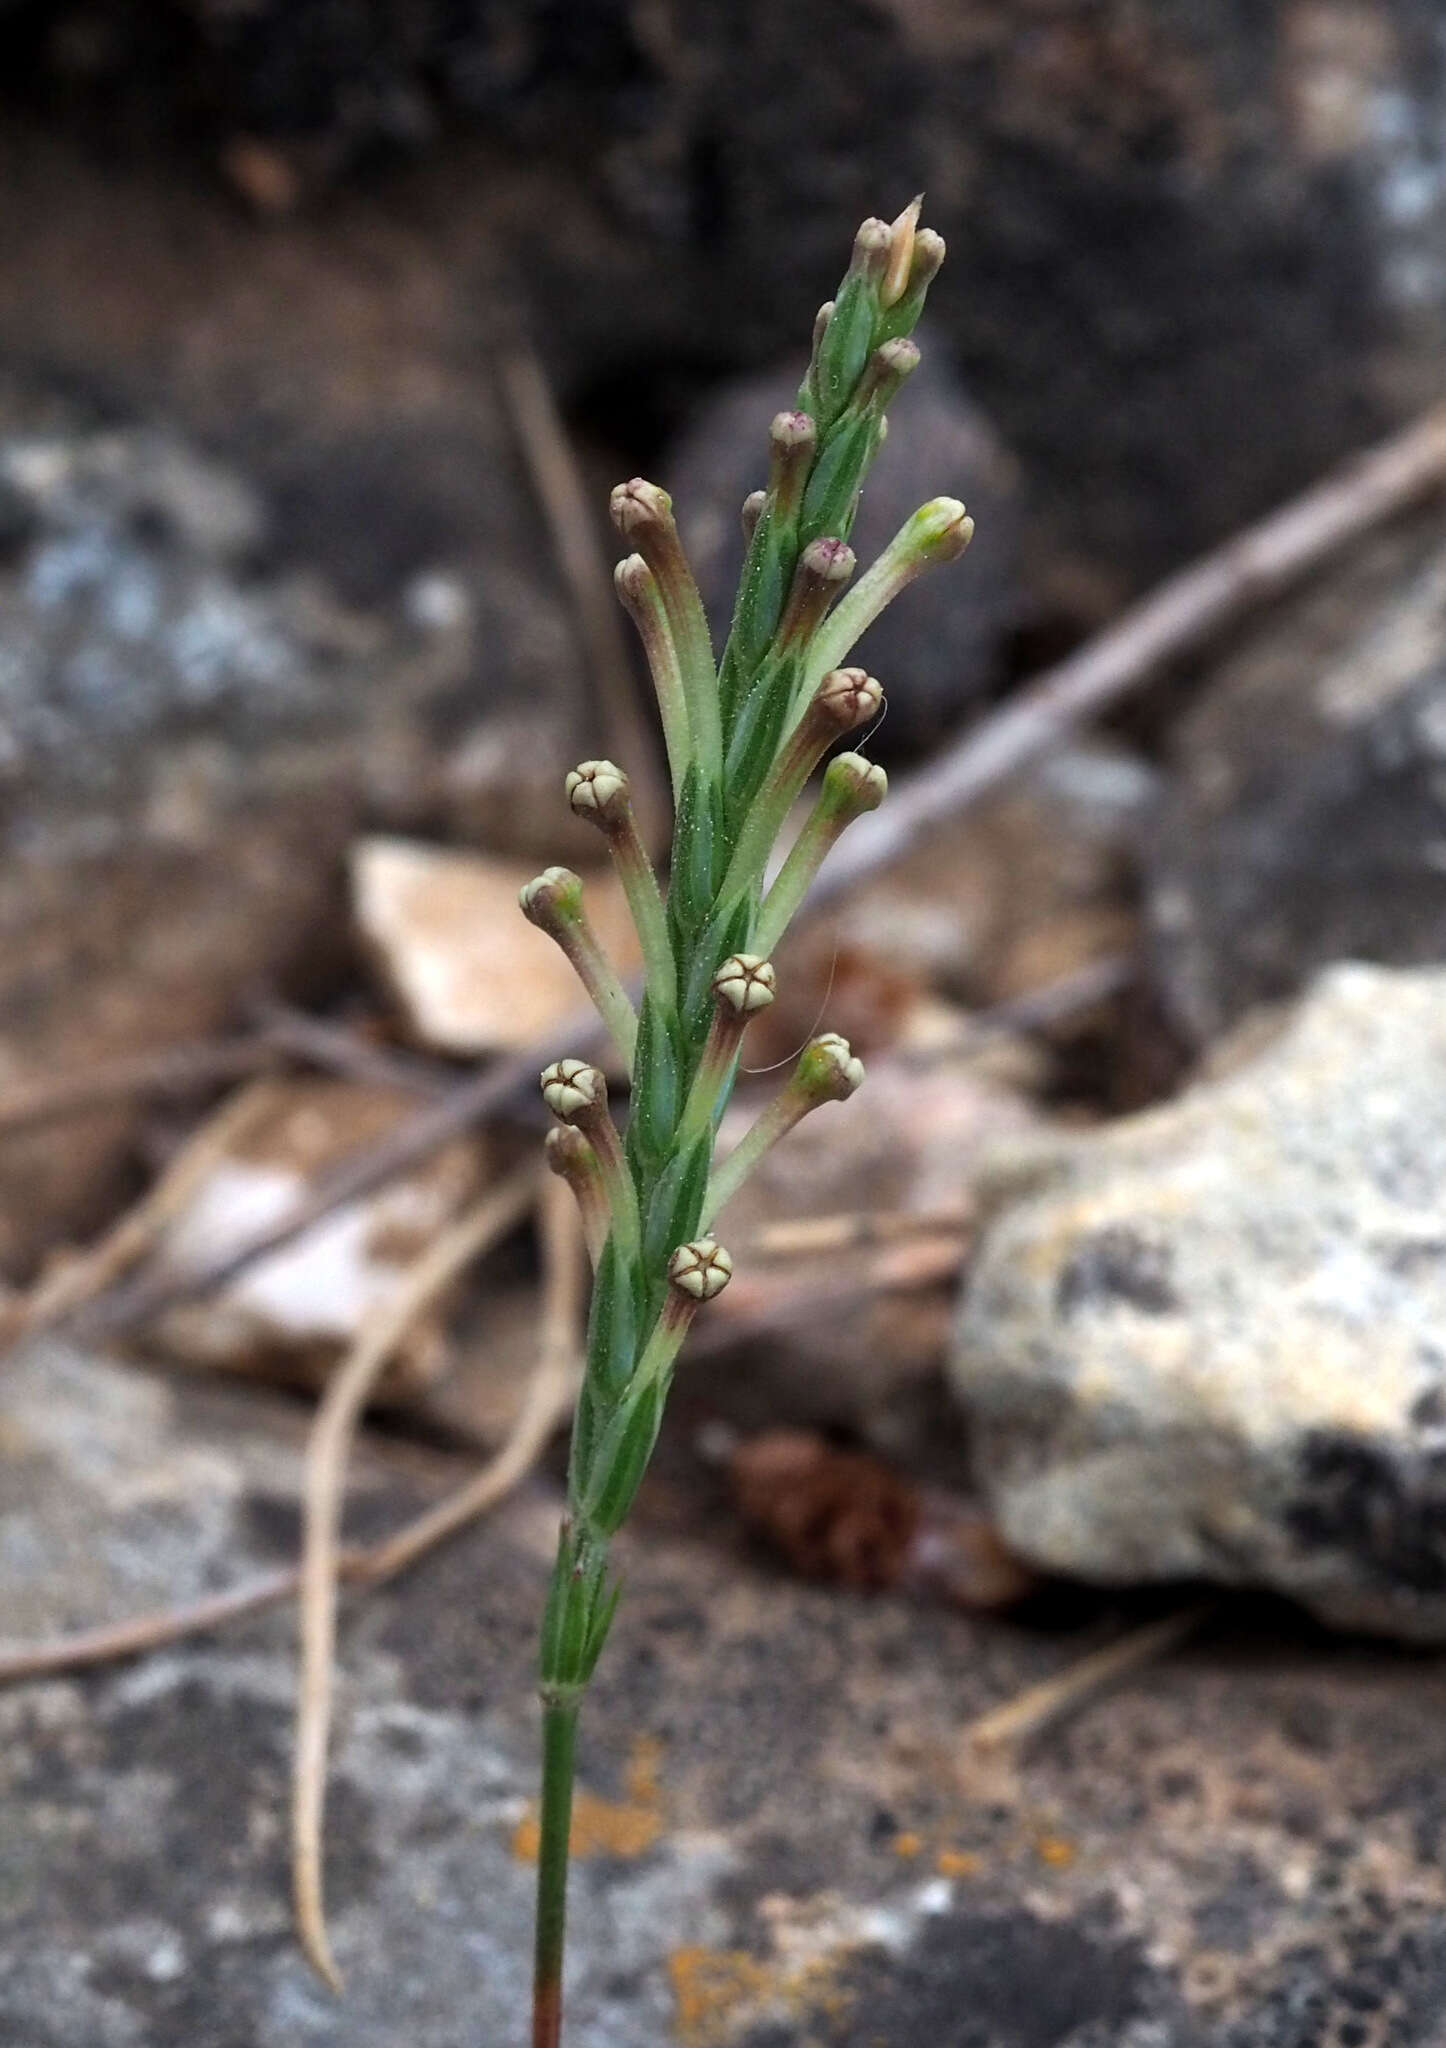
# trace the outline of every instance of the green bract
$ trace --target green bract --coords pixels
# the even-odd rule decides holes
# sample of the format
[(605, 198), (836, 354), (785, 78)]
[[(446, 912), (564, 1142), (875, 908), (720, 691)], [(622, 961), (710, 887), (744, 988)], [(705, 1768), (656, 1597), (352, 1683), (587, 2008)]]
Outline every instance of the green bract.
[(745, 504), (748, 549), (729, 635), (718, 662), (666, 492), (639, 478), (616, 488), (610, 509), (631, 552), (616, 571), (619, 596), (637, 625), (660, 705), (676, 810), (665, 896), (637, 833), (625, 773), (608, 761), (585, 762), (567, 778), (570, 804), (605, 834), (638, 929), (646, 970), (637, 1013), (592, 939), (576, 875), (552, 868), (522, 892), (525, 913), (565, 947), (630, 1069), (626, 1139), (613, 1127), (602, 1074), (582, 1061), (559, 1061), (544, 1077), (544, 1095), (565, 1132), (548, 1155), (578, 1193), (596, 1266), (585, 1369), (572, 1438), (566, 1512), (543, 1625), (541, 1663), (545, 1747), (533, 2048), (554, 2048), (560, 2037), (560, 1990), (575, 1718), (617, 1606), (608, 1545), (629, 1511), (657, 1436), (675, 1360), (693, 1313), (728, 1281), (729, 1257), (708, 1235), (714, 1218), (764, 1152), (815, 1106), (850, 1095), (863, 1079), (861, 1064), (834, 1033), (815, 1040), (732, 1156), (714, 1170), (713, 1139), (733, 1083), (746, 1024), (774, 993), (770, 955), (838, 834), (885, 795), (884, 771), (852, 752), (829, 764), (813, 810), (766, 895), (764, 874), (792, 808), (831, 745), (878, 712), (881, 689), (863, 670), (839, 665), (872, 619), (924, 567), (962, 553), (973, 527), (957, 500), (933, 499), (856, 583), (849, 538), (865, 477), (884, 437), (886, 408), (919, 359), (909, 335), (945, 253), (939, 236), (917, 229), (918, 201), (892, 223), (865, 221), (839, 294), (820, 314), (799, 405), (771, 423), (767, 488)]

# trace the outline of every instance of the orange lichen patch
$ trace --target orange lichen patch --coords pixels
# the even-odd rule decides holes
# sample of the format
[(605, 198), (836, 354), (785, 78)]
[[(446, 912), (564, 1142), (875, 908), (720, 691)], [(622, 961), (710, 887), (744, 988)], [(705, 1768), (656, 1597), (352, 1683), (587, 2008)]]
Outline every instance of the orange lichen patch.
[(699, 1947), (675, 1949), (666, 1962), (675, 2002), (675, 2031), (684, 2048), (706, 2048), (743, 2013), (768, 1999), (772, 1990), (769, 1971), (763, 1963), (743, 1951), (717, 1951)]
[(894, 1854), (902, 1859), (911, 1859), (920, 1855), (925, 1847), (922, 1838), (916, 1833), (909, 1831), (902, 1831), (894, 1836), (891, 1846)]
[(1054, 1868), (1067, 1868), (1076, 1861), (1077, 1850), (1074, 1844), (1061, 1837), (1045, 1835), (1036, 1839), (1034, 1846), (1036, 1855), (1047, 1865)]
[(625, 1783), (628, 1799), (636, 1805), (656, 1809), (661, 1805), (660, 1769), (663, 1752), (662, 1744), (656, 1737), (645, 1734), (635, 1738), (625, 1776)]
[(838, 1982), (838, 1968), (844, 1957), (814, 1957), (802, 1964), (765, 1961), (744, 1951), (688, 1947), (675, 1950), (666, 1961), (675, 2003), (674, 2031), (681, 2048), (725, 2048), (743, 2027), (764, 2019), (785, 2019), (801, 2024), (812, 2018), (840, 2019), (847, 2011), (852, 1994)]
[[(574, 1796), (569, 1850), (574, 1858), (604, 1856), (631, 1859), (641, 1856), (657, 1841), (663, 1827), (658, 1769), (662, 1751), (657, 1739), (643, 1735), (634, 1744), (625, 1780), (627, 1799), (612, 1803), (580, 1788)], [(518, 1824), (512, 1839), (512, 1852), (518, 1860), (536, 1863), (541, 1833), (535, 1809)]]
[(972, 1853), (945, 1848), (939, 1851), (936, 1858), (936, 1869), (939, 1875), (948, 1878), (962, 1878), (977, 1874), (981, 1867), (981, 1859)]

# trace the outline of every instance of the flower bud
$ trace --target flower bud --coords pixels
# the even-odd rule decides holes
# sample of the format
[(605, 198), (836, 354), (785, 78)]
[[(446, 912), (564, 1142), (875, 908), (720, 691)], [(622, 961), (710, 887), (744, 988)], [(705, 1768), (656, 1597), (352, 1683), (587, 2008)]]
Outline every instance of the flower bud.
[(892, 242), (892, 232), (890, 224), (872, 216), (862, 223), (856, 233), (848, 275), (862, 278), (878, 287), (882, 285), (888, 268)]
[(615, 487), (610, 498), (610, 514), (617, 529), (625, 538), (642, 540), (671, 531), (674, 526), (671, 497), (662, 488), (638, 476)]
[(817, 428), (807, 411), (782, 411), (773, 418), (770, 430), (770, 463), (769, 490), (778, 516), (791, 523), (798, 515), (817, 444)]
[(745, 542), (750, 544), (767, 503), (768, 493), (762, 489), (757, 489), (746, 496), (740, 509), (740, 521)]
[(771, 962), (756, 955), (736, 954), (723, 962), (712, 980), (712, 990), (720, 1005), (727, 1005), (740, 1017), (749, 1016), (773, 1003), (776, 991), (776, 976)]
[(544, 1143), (544, 1154), (547, 1167), (570, 1186), (577, 1202), (590, 1257), (596, 1266), (612, 1222), (605, 1177), (598, 1157), (585, 1135), (572, 1124), (556, 1124), (548, 1130)]
[(848, 1041), (838, 1034), (830, 1032), (822, 1035), (811, 1042), (800, 1057), (793, 1084), (814, 1103), (846, 1100), (862, 1085), (865, 1075), (863, 1064), (851, 1051)]
[(554, 936), (564, 929), (579, 924), (583, 915), (583, 882), (576, 873), (562, 866), (552, 866), (524, 885), (519, 893), (519, 902), (524, 915), (533, 925)]
[(887, 792), (887, 775), (881, 767), (855, 752), (836, 755), (824, 772), (820, 805), (831, 817), (847, 822), (879, 807)]
[(668, 1263), (669, 1284), (694, 1305), (711, 1301), (721, 1293), (731, 1277), (733, 1268), (731, 1257), (725, 1249), (711, 1238), (703, 1238), (676, 1248)]
[(545, 1162), (552, 1172), (572, 1183), (597, 1172), (596, 1157), (585, 1136), (575, 1126), (568, 1124), (555, 1124), (547, 1131), (544, 1143)]
[(879, 682), (859, 667), (845, 667), (828, 672), (821, 681), (812, 701), (812, 706), (820, 721), (839, 733), (851, 730), (876, 716), (883, 702), (883, 690)]
[(585, 761), (567, 774), (565, 785), (567, 798), (575, 814), (597, 825), (606, 832), (625, 822), (630, 812), (630, 785), (627, 775), (609, 760)]
[(974, 532), (974, 523), (959, 500), (940, 496), (918, 509), (906, 523), (895, 542), (905, 554), (914, 558), (920, 566), (953, 561), (965, 551)]
[(608, 1094), (605, 1076), (600, 1069), (576, 1057), (566, 1057), (549, 1065), (540, 1076), (541, 1091), (547, 1107), (561, 1122), (571, 1123), (593, 1111), (606, 1111)]
[(850, 408), (851, 415), (871, 405), (880, 411), (889, 404), (906, 378), (916, 369), (921, 358), (917, 345), (908, 337), (898, 337), (885, 342), (870, 355)]
[(851, 577), (857, 564), (855, 554), (844, 540), (834, 537), (821, 537), (809, 543), (800, 556), (775, 640), (779, 650), (806, 642), (821, 623), (830, 603)]

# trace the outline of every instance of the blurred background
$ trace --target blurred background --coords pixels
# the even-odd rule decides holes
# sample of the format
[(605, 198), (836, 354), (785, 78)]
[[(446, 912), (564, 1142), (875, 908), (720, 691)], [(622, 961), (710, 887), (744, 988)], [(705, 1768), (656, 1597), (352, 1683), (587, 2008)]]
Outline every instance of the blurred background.
[[(965, 561), (920, 583), (864, 644), (890, 702), (872, 750), (907, 781), (1156, 590), (1377, 444), (1416, 448), (1414, 483), (1369, 502), (1267, 603), (1238, 565), (1219, 629), (1142, 671), (1097, 727), (1065, 737), (794, 941), (757, 1060), (783, 1060), (822, 1014), (871, 1060), (871, 1088), (763, 1177), (734, 1230), (757, 1257), (700, 1343), (659, 1458), (589, 1756), (602, 1848), (580, 1867), (578, 2048), (936, 2042), (943, 2048), (1357, 2048), (1436, 2041), (1446, 1995), (1440, 1675), (1419, 1647), (1446, 1639), (1446, 1211), (1446, 543), (1439, 406), (1446, 384), (1446, 17), (1438, 0), (40, 0), (36, 0), (0, 0), (0, 1276), (13, 1359), (0, 1373), (0, 1633), (18, 1644), (192, 1599), (290, 1562), (311, 1399), (429, 1244), (536, 1147), (541, 1122), (514, 1102), (385, 1168), (397, 1134), (572, 1011), (569, 983), (514, 909), (520, 880), (594, 851), (560, 802), (573, 761), (616, 751), (646, 797), (660, 770), (642, 678), (612, 613), (607, 489), (639, 471), (671, 490), (716, 625), (742, 553), (737, 518), (858, 224), (918, 192), (949, 250), (856, 536), (866, 560), (924, 497), (964, 497), (978, 526)], [(526, 1946), (531, 1631), (561, 1469), (558, 1443), (520, 1496), (356, 1618), (332, 1807), (333, 1890), (352, 2006), (312, 1989), (287, 1937), (283, 1838), (291, 1661), (284, 1622), (0, 1695), (15, 1717), (14, 1874), (0, 1870), (0, 2032), (28, 2048), (416, 2041), (510, 2038)], [(408, 1334), (355, 1467), (355, 1541), (371, 1541), (446, 1492), (513, 1424), (535, 1353), (539, 1255), (524, 1229)], [(1044, 1750), (956, 1769), (970, 1717), (1164, 1614), (1196, 1645)], [(218, 1266), (361, 1161), (369, 1192), (218, 1288)], [(1238, 1589), (1198, 1622), (1201, 1583)]]

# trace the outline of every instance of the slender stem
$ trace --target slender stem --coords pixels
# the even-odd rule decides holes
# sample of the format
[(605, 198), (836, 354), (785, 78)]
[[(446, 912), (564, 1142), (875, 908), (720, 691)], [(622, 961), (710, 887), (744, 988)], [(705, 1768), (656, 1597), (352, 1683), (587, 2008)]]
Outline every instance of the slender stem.
[(563, 1957), (578, 1705), (575, 1701), (545, 1703), (543, 1711), (543, 1767), (537, 1890), (532, 2048), (558, 2048), (561, 2040)]

